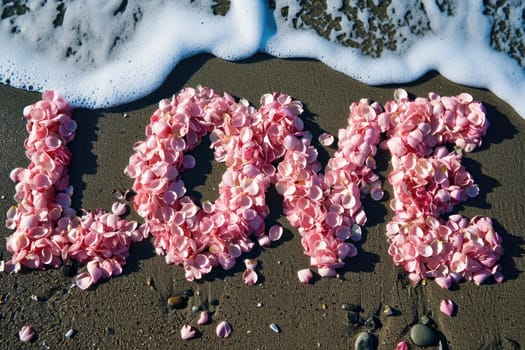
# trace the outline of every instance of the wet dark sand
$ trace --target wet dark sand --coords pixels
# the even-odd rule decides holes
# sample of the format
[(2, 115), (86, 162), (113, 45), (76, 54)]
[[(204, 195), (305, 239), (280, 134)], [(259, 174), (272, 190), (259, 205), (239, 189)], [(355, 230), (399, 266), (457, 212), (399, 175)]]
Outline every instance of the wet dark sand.
[[(349, 260), (339, 279), (317, 279), (313, 285), (300, 285), (295, 272), (309, 265), (296, 230), (291, 229), (280, 213), (278, 195), (270, 194), (270, 224), (276, 220), (287, 228), (284, 238), (267, 249), (256, 249), (247, 256), (258, 260), (260, 281), (253, 287), (245, 286), (241, 277), (244, 265), (240, 262), (232, 271), (216, 270), (202, 281), (190, 283), (185, 280), (182, 267), (165, 264), (163, 257), (156, 256), (149, 241), (133, 246), (124, 274), (103, 282), (87, 292), (71, 287), (72, 279), (63, 275), (62, 270), (30, 271), (16, 275), (0, 274), (0, 348), (61, 349), (172, 349), (185, 348), (214, 349), (352, 349), (356, 334), (367, 327), (355, 329), (349, 326), (341, 303), (361, 304), (363, 318), (379, 311), (381, 327), (373, 332), (378, 338), (378, 349), (393, 349), (399, 341), (408, 339), (408, 329), (425, 314), (434, 319), (444, 349), (519, 349), (525, 345), (524, 251), (525, 148), (525, 122), (513, 109), (489, 92), (454, 84), (432, 72), (412, 84), (373, 87), (361, 84), (317, 62), (306, 60), (279, 60), (260, 55), (242, 62), (228, 62), (207, 56), (199, 56), (180, 63), (160, 90), (137, 102), (109, 110), (76, 110), (74, 116), (78, 123), (77, 137), (71, 146), (74, 156), (70, 173), (75, 189), (73, 204), (75, 208), (110, 208), (114, 189), (128, 189), (132, 182), (123, 172), (134, 142), (144, 138), (144, 127), (160, 99), (171, 95), (185, 86), (207, 85), (219, 92), (226, 91), (237, 97), (244, 97), (257, 107), (261, 94), (278, 90), (285, 92), (306, 103), (306, 126), (316, 136), (325, 130), (337, 136), (337, 129), (345, 127), (349, 103), (365, 96), (383, 103), (392, 98), (394, 88), (404, 87), (413, 95), (426, 96), (430, 90), (445, 96), (467, 91), (486, 105), (491, 126), (481, 149), (465, 157), (464, 163), (480, 187), (480, 196), (456, 208), (458, 212), (468, 217), (479, 215), (491, 216), (503, 240), (505, 255), (502, 260), (506, 281), (500, 285), (491, 281), (478, 287), (472, 282), (464, 282), (452, 290), (444, 290), (432, 281), (416, 287), (410, 286), (400, 268), (395, 266), (387, 252), (385, 226), (392, 214), (387, 205), (392, 188), (386, 186), (386, 197), (380, 202), (364, 201), (369, 218), (364, 239), (355, 258)], [(10, 169), (29, 164), (24, 155), (25, 123), (22, 117), (23, 107), (40, 99), (40, 95), (0, 85), (0, 194), (6, 197), (0, 201), (0, 212), (4, 214), (13, 203), (14, 186), (9, 179)], [(213, 199), (223, 168), (214, 161), (205, 141), (197, 150), (198, 166), (184, 177), (196, 198)], [(190, 288), (195, 294), (183, 310), (167, 310), (166, 298)], [(18, 330), (25, 324), (34, 325), (39, 337), (33, 344), (25, 345), (18, 340)], [(191, 305), (200, 305), (213, 312), (211, 325), (198, 326)], [(450, 318), (439, 312), (439, 302), (444, 298), (453, 300), (458, 306), (457, 316)], [(200, 336), (190, 341), (180, 340), (179, 329), (186, 322), (197, 327)], [(233, 332), (228, 339), (216, 338), (215, 327), (222, 319), (232, 323)], [(380, 312), (384, 303), (400, 311), (397, 316), (386, 318)], [(382, 153), (379, 162), (382, 177), (388, 175), (388, 157)], [(333, 149), (320, 149), (321, 160), (325, 164)], [(281, 333), (274, 333), (269, 327), (270, 322), (280, 325)], [(76, 330), (71, 340), (63, 337), (70, 328)], [(11, 234), (2, 224), (1, 237)], [(2, 241), (4, 261), (9, 258)], [(154, 288), (147, 283), (151, 278)]]

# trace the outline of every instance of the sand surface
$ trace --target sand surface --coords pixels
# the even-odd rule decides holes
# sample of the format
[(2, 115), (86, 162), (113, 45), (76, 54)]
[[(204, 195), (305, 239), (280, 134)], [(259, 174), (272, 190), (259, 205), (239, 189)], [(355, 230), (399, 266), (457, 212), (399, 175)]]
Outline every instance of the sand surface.
[[(480, 187), (480, 196), (456, 208), (464, 216), (484, 215), (492, 217), (504, 244), (503, 270), (506, 280), (501, 285), (491, 281), (478, 287), (472, 282), (463, 282), (451, 290), (443, 290), (433, 281), (414, 287), (409, 284), (401, 268), (395, 266), (387, 252), (385, 225), (393, 214), (387, 205), (393, 190), (385, 184), (386, 194), (381, 202), (364, 201), (369, 218), (363, 242), (358, 245), (359, 255), (350, 259), (338, 278), (316, 279), (312, 285), (299, 284), (296, 271), (308, 266), (308, 259), (302, 252), (299, 235), (280, 214), (279, 195), (270, 193), (271, 214), (266, 223), (280, 222), (286, 229), (283, 239), (266, 249), (257, 248), (246, 256), (258, 260), (260, 280), (255, 286), (245, 286), (242, 279), (243, 261), (230, 271), (218, 269), (201, 281), (186, 282), (182, 267), (165, 264), (163, 256), (156, 256), (149, 240), (133, 246), (123, 275), (105, 281), (88, 291), (70, 287), (73, 279), (64, 276), (62, 270), (30, 271), (16, 275), (0, 274), (0, 349), (63, 349), (352, 349), (356, 334), (367, 329), (350, 327), (342, 303), (361, 304), (363, 319), (377, 312), (382, 325), (374, 333), (378, 339), (378, 349), (394, 349), (399, 340), (409, 340), (408, 329), (424, 315), (432, 318), (444, 349), (520, 349), (525, 346), (524, 252), (525, 144), (525, 121), (510, 107), (488, 91), (459, 86), (432, 72), (413, 84), (373, 87), (365, 85), (334, 71), (320, 63), (308, 60), (280, 60), (261, 55), (242, 62), (228, 62), (202, 54), (179, 64), (164, 85), (153, 94), (135, 103), (108, 110), (76, 110), (74, 116), (78, 123), (77, 136), (72, 144), (73, 158), (70, 173), (75, 190), (73, 208), (110, 208), (114, 189), (125, 190), (133, 183), (123, 172), (134, 142), (144, 138), (144, 128), (161, 98), (169, 97), (185, 86), (207, 85), (219, 92), (226, 91), (237, 97), (244, 97), (257, 107), (261, 95), (267, 92), (283, 91), (304, 102), (306, 126), (316, 136), (325, 131), (337, 135), (337, 129), (345, 127), (349, 104), (365, 96), (382, 103), (392, 99), (394, 88), (403, 87), (415, 96), (426, 96), (431, 90), (443, 95), (455, 95), (466, 90), (486, 105), (491, 126), (481, 149), (465, 157), (464, 163)], [(0, 195), (0, 214), (13, 205), (14, 184), (8, 179), (11, 168), (28, 165), (22, 145), (26, 135), (23, 107), (40, 99), (40, 95), (0, 85)], [(184, 180), (196, 199), (213, 199), (224, 168), (214, 161), (206, 141), (194, 152), (199, 165), (185, 175)], [(185, 309), (169, 310), (166, 304), (167, 298), (188, 289), (194, 292)], [(18, 329), (29, 323), (38, 331), (38, 340), (26, 346), (18, 340)], [(212, 323), (198, 327), (192, 305), (197, 305), (212, 311)], [(458, 305), (457, 316), (450, 318), (439, 312), (439, 302), (446, 297)], [(179, 328), (187, 323), (197, 327), (200, 336), (188, 342), (180, 339)], [(222, 320), (229, 320), (234, 330), (227, 339), (216, 338), (215, 327)], [(380, 153), (379, 166), (383, 179), (389, 174), (388, 156)], [(398, 315), (386, 318), (380, 311), (385, 303), (399, 311)], [(324, 166), (335, 149), (318, 147)], [(269, 327), (270, 322), (278, 324), (282, 332), (274, 333)], [(70, 328), (76, 330), (71, 340), (63, 337)], [(11, 232), (2, 225), (0, 236), (7, 237)], [(10, 258), (3, 246), (3, 260)]]

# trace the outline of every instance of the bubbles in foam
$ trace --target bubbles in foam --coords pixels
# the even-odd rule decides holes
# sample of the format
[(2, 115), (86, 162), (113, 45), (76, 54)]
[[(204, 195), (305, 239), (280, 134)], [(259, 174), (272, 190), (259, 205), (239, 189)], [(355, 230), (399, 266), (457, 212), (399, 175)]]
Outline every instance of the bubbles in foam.
[(225, 16), (215, 16), (207, 1), (178, 2), (152, 1), (127, 1), (118, 6), (103, 0), (64, 2), (60, 12), (55, 2), (27, 1), (26, 11), (0, 22), (0, 46), (4, 51), (0, 61), (0, 70), (3, 82), (21, 88), (31, 83), (38, 90), (59, 89), (74, 106), (91, 108), (106, 107), (127, 102), (151, 92), (158, 86), (180, 60), (200, 52), (209, 52), (226, 59), (237, 59), (251, 56), (259, 49), (263, 26), (257, 16), (263, 10), (252, 1), (239, 2), (228, 11)]
[(34, 90), (59, 89), (76, 107), (99, 108), (125, 103), (144, 96), (159, 86), (180, 60), (202, 52), (208, 52), (228, 60), (242, 59), (261, 51), (279, 57), (307, 57), (317, 59), (352, 77), (369, 84), (409, 82), (434, 69), (455, 82), (489, 89), (512, 105), (521, 115), (525, 117), (525, 100), (518, 94), (525, 89), (525, 40), (522, 34), (524, 5), (519, 1), (497, 3), (477, 1), (437, 0), (414, 0), (370, 1), (367, 8), (353, 1), (328, 0), (324, 2), (285, 0), (202, 0), (167, 2), (162, 0), (109, 2), (103, 0), (63, 1), (17, 1), (3, 2), (0, 7), (3, 18), (0, 22), (0, 81), (20, 88), (32, 86)]

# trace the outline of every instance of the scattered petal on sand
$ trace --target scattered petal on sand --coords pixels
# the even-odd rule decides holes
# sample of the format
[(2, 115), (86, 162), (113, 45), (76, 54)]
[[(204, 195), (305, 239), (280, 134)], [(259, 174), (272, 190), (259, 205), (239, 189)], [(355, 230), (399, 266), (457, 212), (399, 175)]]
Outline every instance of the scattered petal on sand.
[(209, 315), (207, 311), (201, 311), (199, 318), (196, 324), (203, 325), (207, 323), (208, 323), (209, 319)]
[(441, 301), (440, 306), (440, 311), (447, 315), (447, 316), (452, 317), (454, 314), (456, 310), (456, 307), (453, 301), (445, 299)]
[(189, 325), (183, 325), (180, 331), (181, 337), (184, 340), (188, 340), (194, 338), (196, 334), (196, 330), (194, 328)]
[(222, 321), (217, 325), (216, 330), (216, 335), (219, 337), (225, 338), (229, 336), (231, 334), (232, 330), (231, 325), (226, 321)]
[(24, 326), (23, 326), (19, 332), (19, 336), (20, 340), (24, 343), (29, 343), (35, 340), (36, 336), (36, 333), (33, 327), (26, 325)]
[(251, 286), (253, 285), (257, 282), (258, 278), (258, 276), (256, 272), (252, 269), (249, 268), (245, 270), (243, 274), (244, 283)]
[(334, 136), (328, 133), (322, 133), (319, 137), (318, 139), (321, 145), (326, 146), (330, 146), (334, 143), (335, 139)]
[(396, 345), (395, 350), (409, 350), (409, 346), (407, 342), (406, 341), (402, 341), (400, 342)]
[(301, 283), (310, 283), (313, 277), (313, 274), (311, 270), (307, 268), (308, 269), (303, 269), (298, 271), (297, 274), (299, 279)]

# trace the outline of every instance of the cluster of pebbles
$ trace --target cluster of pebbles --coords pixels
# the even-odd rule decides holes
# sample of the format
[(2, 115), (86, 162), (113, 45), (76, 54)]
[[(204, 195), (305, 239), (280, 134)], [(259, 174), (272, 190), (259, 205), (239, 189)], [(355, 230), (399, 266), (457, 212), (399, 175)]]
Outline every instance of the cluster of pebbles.
[[(386, 317), (394, 317), (402, 314), (400, 311), (388, 305), (384, 305), (381, 312), (377, 311), (369, 316), (362, 317), (364, 311), (361, 306), (357, 304), (343, 303), (340, 307), (346, 311), (347, 322), (351, 327), (362, 330), (356, 334), (354, 344), (354, 350), (374, 350), (378, 348), (378, 336), (375, 332), (382, 327), (381, 318)], [(422, 316), (418, 323), (411, 326), (408, 334), (411, 341), (414, 345), (423, 347), (437, 345), (438, 341), (437, 335), (435, 330), (436, 326), (430, 317), (426, 316)], [(407, 342), (403, 341), (407, 346)]]
[[(381, 319), (388, 317), (393, 317), (401, 315), (401, 311), (394, 308), (386, 304), (379, 310), (367, 316), (360, 304), (343, 303), (340, 308), (346, 312), (346, 321), (350, 327), (360, 330), (355, 336), (354, 346), (354, 350), (374, 350), (378, 348), (378, 337), (377, 332), (382, 326)], [(191, 311), (195, 314), (202, 311), (208, 311), (213, 312), (218, 305), (218, 300), (205, 301), (204, 303), (199, 304), (198, 299), (199, 293), (192, 290), (188, 289), (167, 298), (166, 305), (169, 310), (182, 309), (187, 309), (191, 304)], [(418, 323), (411, 326), (408, 332), (407, 340), (410, 339), (411, 343), (417, 346), (423, 347), (437, 345), (438, 339), (435, 329), (436, 325), (430, 317), (426, 316), (422, 316)], [(273, 331), (279, 333), (280, 329), (278, 325), (272, 323), (270, 327)]]
[[(178, 309), (186, 309), (189, 305), (190, 299), (196, 295), (198, 298), (199, 292), (195, 293), (192, 289), (188, 289), (176, 294), (171, 296), (167, 298), (167, 306), (169, 310)], [(206, 302), (202, 305), (195, 301), (192, 306), (191, 309), (193, 313), (197, 313), (201, 311), (207, 311), (208, 306), (208, 302)], [(213, 300), (210, 302), (212, 306), (218, 306), (218, 300)]]

